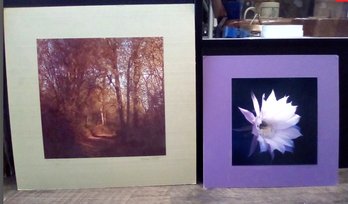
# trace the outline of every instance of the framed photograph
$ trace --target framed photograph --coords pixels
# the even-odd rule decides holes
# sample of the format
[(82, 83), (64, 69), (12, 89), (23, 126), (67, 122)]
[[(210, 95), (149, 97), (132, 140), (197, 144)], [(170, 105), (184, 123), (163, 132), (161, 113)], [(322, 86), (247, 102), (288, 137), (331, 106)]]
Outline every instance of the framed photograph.
[(106, 187), (156, 185), (190, 184), (196, 183), (195, 55), (194, 4), (149, 4), (143, 5), (86, 6), (25, 8), (5, 8), (5, 30), (7, 74), (12, 137), (18, 189), (45, 189)]
[(203, 140), (204, 146), (204, 173), (203, 183), (206, 188), (221, 187), (264, 187), (334, 185), (337, 183), (338, 157), (338, 57), (333, 55), (270, 55), (268, 56), (205, 56), (203, 62), (203, 81), (204, 136)]
[(75, 158), (98, 157), (143, 156), (151, 156), (166, 155), (165, 134), (165, 123), (163, 43), (163, 37), (139, 37), (135, 38), (86, 38), (64, 39), (37, 39), (41, 120), (45, 158)]

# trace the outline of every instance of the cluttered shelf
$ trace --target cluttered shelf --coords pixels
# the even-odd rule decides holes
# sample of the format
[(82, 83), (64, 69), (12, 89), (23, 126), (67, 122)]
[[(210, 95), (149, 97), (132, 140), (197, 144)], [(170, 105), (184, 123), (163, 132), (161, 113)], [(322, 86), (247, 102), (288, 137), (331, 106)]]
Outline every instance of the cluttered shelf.
[(348, 37), (348, 3), (338, 3), (332, 4), (332, 1), (322, 0), (313, 0), (306, 2), (298, 0), (303, 5), (299, 8), (306, 10), (304, 5), (312, 1), (312, 5), (307, 5), (307, 11), (296, 11), (296, 6), (291, 7), (281, 0), (277, 1), (264, 1), (256, 0), (252, 1), (244, 0), (212, 0), (203, 2), (204, 13), (203, 11), (203, 39), (208, 39), (229, 38), (233, 39), (242, 38), (256, 38), (260, 39), (265, 38), (300, 38), (323, 37), (339, 37), (344, 38)]

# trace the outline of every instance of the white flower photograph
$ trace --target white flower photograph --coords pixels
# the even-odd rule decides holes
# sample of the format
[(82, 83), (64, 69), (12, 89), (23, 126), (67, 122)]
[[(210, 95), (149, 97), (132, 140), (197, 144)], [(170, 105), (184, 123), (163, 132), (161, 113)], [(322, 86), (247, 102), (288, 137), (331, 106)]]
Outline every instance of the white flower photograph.
[(232, 79), (232, 165), (278, 165), (317, 164), (317, 82), (316, 78), (266, 78), (258, 79)]

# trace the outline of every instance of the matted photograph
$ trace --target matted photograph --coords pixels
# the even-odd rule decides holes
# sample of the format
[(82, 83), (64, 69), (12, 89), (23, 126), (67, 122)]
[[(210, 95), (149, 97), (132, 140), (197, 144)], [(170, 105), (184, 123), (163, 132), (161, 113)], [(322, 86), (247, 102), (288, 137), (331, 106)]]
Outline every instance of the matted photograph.
[(204, 56), (203, 61), (203, 184), (205, 188), (231, 187), (282, 187), (335, 185), (338, 181), (338, 158), (339, 102), (338, 95), (339, 91), (338, 80), (338, 57), (334, 55), (245, 55), (241, 56)]
[(111, 157), (124, 156), (136, 156), (165, 155), (165, 129), (164, 86), (163, 37), (145, 37), (143, 38), (113, 38), (73, 39), (37, 39), (41, 115), (45, 158)]
[(317, 164), (317, 107), (317, 78), (232, 78), (232, 132), (232, 165), (284, 165)]
[(117, 187), (192, 184), (196, 183), (196, 72), (194, 4), (190, 3), (169, 4), (158, 2), (154, 4), (138, 4), (134, 3), (123, 5), (81, 6), (6, 8), (4, 12), (4, 27), (8, 93), (12, 143), (16, 173), (17, 189), (71, 189)]

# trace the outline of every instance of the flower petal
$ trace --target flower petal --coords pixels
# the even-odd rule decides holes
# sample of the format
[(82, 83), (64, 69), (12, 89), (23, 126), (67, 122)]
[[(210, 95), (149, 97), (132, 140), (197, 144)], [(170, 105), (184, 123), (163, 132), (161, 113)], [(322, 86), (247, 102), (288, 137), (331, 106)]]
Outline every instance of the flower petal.
[(293, 126), (291, 127), (286, 129), (278, 130), (276, 134), (280, 137), (285, 138), (291, 139), (295, 139), (303, 135), (301, 134), (299, 128), (297, 126)]
[(282, 153), (286, 152), (285, 151), (285, 147), (284, 145), (273, 140), (274, 139), (265, 138), (266, 143), (270, 145), (271, 149), (271, 150), (275, 150), (276, 149), (280, 151)]
[(294, 116), (290, 118), (287, 122), (289, 126), (295, 126), (299, 121), (301, 117), (299, 115), (295, 114)]
[[(300, 116), (296, 114), (294, 115), (290, 118), (286, 120), (272, 121), (269, 123), (273, 124), (274, 128), (279, 129), (285, 129), (290, 128), (290, 127), (295, 125), (299, 122), (300, 118)], [(266, 120), (265, 120), (266, 122), (268, 121)]]
[(264, 152), (267, 151), (268, 147), (267, 149), (267, 145), (263, 137), (259, 136), (258, 135), (257, 139), (260, 145), (260, 152)]
[(289, 96), (285, 96), (277, 101), (280, 103), (285, 104), (287, 103), (287, 100)]
[(294, 142), (290, 139), (288, 138), (280, 137), (277, 135), (275, 135), (273, 139), (274, 141), (285, 146), (292, 147), (294, 146)]
[(273, 127), (277, 129), (285, 129), (297, 124), (299, 122), (300, 116), (296, 114), (295, 114), (297, 107), (298, 106), (294, 106), (290, 103), (292, 102), (288, 103), (287, 102), (289, 96), (285, 96), (277, 101), (275, 95), (274, 91), (272, 90), (271, 94), (269, 95), (267, 99), (266, 100), (264, 94), (263, 97), (261, 110), (262, 120), (266, 122), (268, 124), (272, 124)]
[(271, 93), (267, 99), (268, 100), (272, 101), (276, 101), (275, 93), (273, 89), (272, 89)]
[(248, 154), (249, 158), (255, 151), (257, 146), (258, 141), (257, 140), (257, 136), (254, 136), (251, 143), (249, 151), (249, 156)]
[(252, 91), (251, 95), (253, 103), (254, 109), (257, 117), (258, 116), (260, 115), (260, 109), (258, 101), (255, 96), (253, 92)]
[(246, 119), (247, 120), (252, 124), (254, 123), (255, 117), (251, 112), (245, 109), (238, 107), (239, 109)]

